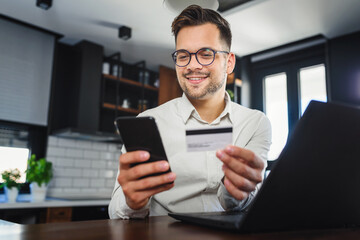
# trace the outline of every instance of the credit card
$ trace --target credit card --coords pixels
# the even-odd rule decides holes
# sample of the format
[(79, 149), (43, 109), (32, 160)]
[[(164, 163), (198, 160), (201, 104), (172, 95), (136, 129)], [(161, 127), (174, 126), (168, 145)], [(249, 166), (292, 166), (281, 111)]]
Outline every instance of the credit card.
[(209, 151), (214, 151), (225, 148), (227, 145), (232, 144), (232, 127), (223, 127), (221, 128), (214, 128), (196, 129), (186, 130), (186, 134), (187, 150), (188, 152)]

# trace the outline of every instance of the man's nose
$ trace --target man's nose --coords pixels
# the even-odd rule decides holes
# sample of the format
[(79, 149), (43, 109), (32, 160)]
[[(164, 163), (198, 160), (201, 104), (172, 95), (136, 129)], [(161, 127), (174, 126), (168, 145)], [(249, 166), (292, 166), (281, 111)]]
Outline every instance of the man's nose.
[(187, 66), (188, 69), (201, 69), (203, 66), (197, 61), (195, 53), (192, 53), (191, 56), (189, 64)]

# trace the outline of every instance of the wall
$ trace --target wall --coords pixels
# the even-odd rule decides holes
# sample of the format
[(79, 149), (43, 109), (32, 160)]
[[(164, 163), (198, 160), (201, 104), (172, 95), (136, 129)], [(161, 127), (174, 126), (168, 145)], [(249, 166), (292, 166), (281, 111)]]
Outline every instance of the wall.
[(360, 106), (360, 36), (360, 32), (355, 33), (347, 35), (330, 40), (329, 45), (329, 68), (331, 88), (330, 90), (331, 94), (331, 100), (333, 101), (345, 103), (357, 106)]
[(47, 160), (52, 162), (54, 167), (54, 177), (49, 186), (48, 192), (48, 196), (62, 198), (76, 199), (89, 198), (110, 198), (115, 183), (118, 166), (118, 158), (120, 154), (119, 144), (90, 141), (76, 140), (50, 136), (48, 139), (47, 156)]

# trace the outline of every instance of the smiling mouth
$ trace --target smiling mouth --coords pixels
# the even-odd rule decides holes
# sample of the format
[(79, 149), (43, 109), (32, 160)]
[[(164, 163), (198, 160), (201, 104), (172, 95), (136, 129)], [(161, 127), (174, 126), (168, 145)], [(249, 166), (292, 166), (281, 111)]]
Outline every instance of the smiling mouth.
[(208, 78), (207, 74), (206, 76), (186, 76), (187, 80), (191, 83), (194, 84), (198, 84), (207, 79)]

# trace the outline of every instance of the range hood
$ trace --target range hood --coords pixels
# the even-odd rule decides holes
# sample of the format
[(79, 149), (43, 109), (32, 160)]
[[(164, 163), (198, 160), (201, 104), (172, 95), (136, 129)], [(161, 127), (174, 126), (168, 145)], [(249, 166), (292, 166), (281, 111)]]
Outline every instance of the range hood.
[(70, 128), (66, 128), (62, 129), (53, 131), (53, 135), (59, 137), (72, 139), (83, 140), (91, 141), (108, 142), (122, 143), (122, 141), (119, 135), (104, 132), (96, 131), (87, 131), (82, 129)]
[(52, 89), (52, 102), (50, 112), (51, 120), (50, 129), (50, 134), (54, 136), (67, 138), (96, 141), (117, 142), (121, 143), (121, 138), (116, 134), (113, 122), (115, 117), (111, 112), (102, 112), (101, 103), (101, 88), (103, 53), (103, 47), (97, 44), (87, 41), (83, 41), (73, 46), (61, 43), (57, 43), (56, 48), (56, 56), (54, 68), (55, 74)]

